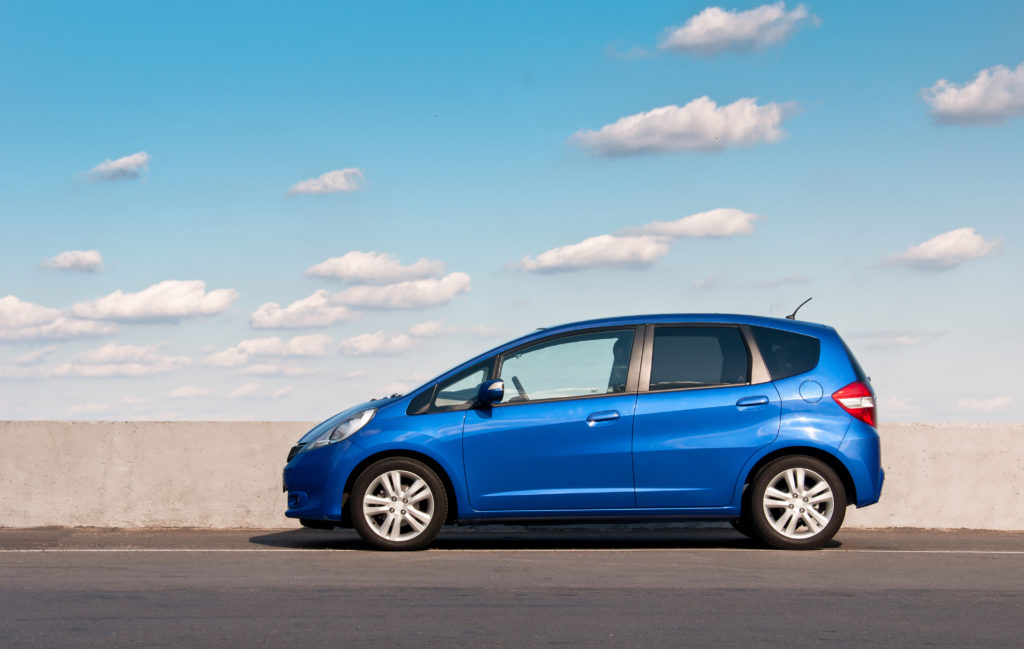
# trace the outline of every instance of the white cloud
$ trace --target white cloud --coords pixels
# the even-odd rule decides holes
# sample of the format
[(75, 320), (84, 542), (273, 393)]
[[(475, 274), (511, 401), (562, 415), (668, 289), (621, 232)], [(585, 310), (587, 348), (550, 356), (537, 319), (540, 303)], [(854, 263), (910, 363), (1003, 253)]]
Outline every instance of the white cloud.
[(116, 410), (137, 413), (141, 410), (144, 410), (146, 405), (150, 403), (150, 399), (143, 397), (138, 397), (129, 395), (113, 402), (88, 402), (74, 405), (69, 408), (69, 412), (73, 414), (93, 414), (113, 411)]
[(271, 376), (304, 376), (316, 374), (316, 371), (293, 366), (284, 365), (277, 363), (257, 363), (241, 369), (235, 373), (242, 375)]
[(450, 333), (454, 333), (455, 328), (438, 321), (427, 321), (416, 324), (409, 329), (409, 334), (417, 337), (426, 338), (436, 337)]
[(327, 348), (331, 341), (331, 337), (326, 334), (309, 334), (311, 335), (296, 336), (287, 342), (277, 337), (260, 338), (243, 340), (236, 345), (221, 351), (210, 353), (203, 361), (204, 365), (224, 367), (235, 367), (245, 364), (252, 356), (301, 357), (322, 356), (326, 354)]
[(670, 236), (674, 238), (691, 237), (697, 238), (701, 237), (722, 238), (751, 234), (754, 230), (753, 222), (761, 217), (757, 215), (732, 208), (718, 208), (711, 210), (693, 214), (674, 221), (665, 222), (661, 221), (654, 221), (643, 226), (639, 231), (651, 234)]
[(363, 377), (368, 375), (368, 371), (361, 369), (356, 369), (358, 370), (353, 370), (346, 373), (341, 377), (344, 379), (354, 379)]
[[(350, 356), (373, 355), (393, 355), (406, 351), (424, 339), (465, 332), (486, 337), (493, 334), (493, 329), (485, 327), (464, 328), (446, 324), (440, 321), (425, 321), (412, 326), (407, 333), (391, 334), (380, 331), (358, 335), (341, 341), (339, 352), (344, 355)], [(345, 379), (360, 376), (366, 373), (357, 371), (346, 374)]]
[(722, 287), (725, 283), (722, 274), (714, 274), (704, 278), (690, 281), (691, 288), (698, 290), (708, 290)]
[(913, 399), (896, 396), (886, 396), (884, 395), (878, 398), (880, 410), (884, 413), (898, 415), (907, 415), (913, 413), (918, 409)]
[(988, 398), (961, 398), (956, 403), (956, 407), (960, 410), (980, 412), (991, 412), (1005, 409), (1013, 402), (1013, 398), (1005, 395)]
[(752, 285), (756, 288), (773, 288), (791, 285), (803, 285), (809, 283), (811, 279), (798, 272), (787, 276), (757, 281)]
[(607, 45), (605, 49), (608, 56), (614, 59), (625, 60), (638, 60), (652, 57), (654, 53), (645, 47), (639, 46), (634, 46), (627, 49), (620, 49), (620, 44), (616, 42), (612, 42)]
[(14, 364), (22, 366), (34, 365), (38, 363), (46, 357), (53, 353), (57, 349), (55, 345), (51, 345), (46, 347), (34, 350), (21, 355), (17, 357), (13, 360)]
[(12, 295), (0, 298), (0, 341), (54, 339), (95, 336), (112, 333), (115, 329), (112, 325), (69, 317), (59, 310), (24, 301)]
[(330, 258), (307, 269), (305, 273), (308, 276), (342, 280), (354, 283), (379, 284), (386, 284), (435, 277), (443, 273), (445, 266), (443, 262), (423, 258), (408, 266), (402, 266), (400, 260), (388, 253), (352, 251), (338, 257)]
[(921, 244), (909, 248), (903, 252), (883, 260), (884, 265), (900, 266), (924, 270), (939, 271), (952, 269), (968, 261), (982, 258), (993, 254), (999, 247), (1001, 240), (985, 240), (982, 236), (975, 233), (975, 228), (963, 227), (938, 235)]
[(489, 338), (501, 335), (501, 331), (495, 327), (480, 325), (466, 327), (453, 325), (438, 321), (424, 321), (413, 326), (408, 330), (409, 335), (419, 338), (434, 338), (442, 336), (466, 334), (483, 338)]
[(544, 252), (534, 257), (526, 256), (512, 267), (519, 270), (535, 272), (553, 272), (605, 267), (631, 267), (635, 268), (649, 266), (669, 252), (670, 242), (669, 238), (653, 235), (612, 235), (606, 234), (588, 238), (579, 243), (558, 247)]
[(114, 160), (108, 159), (91, 169), (88, 174), (88, 179), (92, 182), (100, 182), (120, 180), (129, 180), (139, 178), (142, 172), (147, 171), (150, 156), (145, 150)]
[(277, 302), (268, 302), (260, 306), (250, 317), (250, 325), (255, 328), (289, 328), (322, 327), (353, 318), (355, 314), (345, 306), (331, 305), (331, 294), (322, 288), (306, 298), (300, 299), (283, 308)]
[(55, 256), (46, 260), (42, 264), (44, 267), (61, 270), (72, 271), (80, 271), (93, 273), (103, 270), (104, 265), (102, 256), (98, 250), (72, 250), (62, 252)]
[(290, 386), (286, 386), (275, 390), (268, 394), (268, 398), (272, 400), (280, 399), (285, 397), (292, 392), (293, 388)]
[(92, 365), (72, 363), (67, 363), (55, 366), (53, 370), (53, 377), (75, 377), (98, 378), (123, 377), (136, 377), (151, 376), (170, 372), (182, 368), (190, 363), (191, 359), (183, 357), (170, 357), (166, 359), (152, 363), (115, 363)]
[(241, 386), (227, 394), (227, 397), (233, 399), (265, 399), (276, 400), (284, 397), (292, 392), (292, 387), (288, 386), (269, 392), (262, 391), (259, 383), (252, 382)]
[(412, 347), (415, 342), (415, 338), (407, 334), (386, 334), (383, 330), (371, 333), (361, 334), (341, 341), (339, 352), (345, 355), (351, 356), (370, 355), (385, 355), (398, 354)]
[(155, 362), (163, 358), (160, 349), (164, 344), (139, 346), (127, 344), (123, 345), (111, 342), (91, 351), (84, 352), (76, 356), (75, 360), (82, 363), (94, 364), (148, 362)]
[(161, 345), (151, 345), (141, 346), (109, 343), (96, 349), (82, 353), (75, 357), (72, 362), (58, 365), (53, 368), (53, 377), (85, 377), (96, 378), (119, 377), (139, 377), (167, 373), (188, 366), (193, 362), (189, 357), (164, 356), (160, 351)]
[(252, 382), (243, 385), (227, 394), (228, 397), (234, 399), (255, 397), (261, 388), (259, 383)]
[(591, 237), (579, 243), (554, 248), (534, 257), (527, 256), (511, 267), (523, 271), (552, 272), (601, 267), (641, 267), (651, 265), (667, 253), (674, 239), (681, 238), (725, 238), (749, 234), (754, 231), (753, 223), (760, 216), (732, 208), (719, 208), (693, 214), (674, 221), (654, 221), (638, 228), (626, 228), (614, 234), (608, 234)]
[(212, 396), (214, 391), (192, 385), (186, 386), (182, 386), (171, 391), (168, 395), (170, 398), (179, 399), (199, 398)]
[(875, 331), (855, 333), (855, 337), (865, 340), (867, 349), (892, 350), (917, 346), (932, 341), (944, 335), (944, 331), (902, 330), (885, 330), (883, 331)]
[(506, 335), (503, 331), (496, 327), (484, 325), (475, 325), (465, 329), (465, 331), (475, 336), (482, 338), (492, 338)]
[(450, 303), (457, 295), (470, 291), (470, 276), (461, 272), (453, 272), (443, 277), (408, 281), (381, 286), (354, 286), (332, 296), (331, 303), (355, 308), (372, 310), (383, 309), (414, 309), (438, 306)]
[(315, 178), (298, 182), (291, 187), (288, 193), (289, 195), (302, 194), (328, 194), (342, 192), (353, 192), (362, 189), (365, 183), (363, 170), (358, 168), (347, 168), (339, 170), (334, 170), (323, 174)]
[(211, 315), (224, 311), (240, 296), (234, 289), (218, 289), (207, 292), (205, 282), (198, 280), (185, 281), (175, 280), (165, 280), (136, 293), (128, 293), (118, 290), (104, 297), (91, 301), (74, 304), (71, 309), (74, 315), (85, 318), (109, 320), (173, 320), (190, 317)]
[(787, 134), (781, 128), (781, 122), (796, 113), (795, 104), (768, 103), (758, 106), (755, 98), (744, 98), (720, 107), (706, 95), (693, 100), (684, 106), (671, 105), (624, 117), (597, 130), (579, 130), (570, 138), (570, 142), (589, 150), (593, 155), (614, 156), (681, 151), (719, 151), (731, 146), (751, 146), (761, 143), (771, 143), (781, 140)]
[(932, 87), (922, 91), (923, 100), (930, 105), (933, 118), (940, 123), (964, 125), (999, 125), (1009, 118), (1024, 115), (1024, 62), (1013, 69), (1000, 65), (981, 70), (970, 84), (958, 85), (941, 78)]
[(392, 395), (401, 395), (406, 393), (416, 385), (401, 380), (399, 381), (394, 381), (386, 384), (379, 389), (374, 391), (375, 393), (381, 395), (385, 398)]
[(802, 4), (787, 12), (784, 1), (772, 4), (767, 4), (745, 11), (728, 11), (716, 6), (708, 7), (688, 20), (681, 26), (667, 29), (659, 46), (666, 50), (695, 52), (703, 54), (714, 54), (729, 50), (738, 51), (761, 50), (785, 41), (807, 21), (817, 24), (817, 20)]

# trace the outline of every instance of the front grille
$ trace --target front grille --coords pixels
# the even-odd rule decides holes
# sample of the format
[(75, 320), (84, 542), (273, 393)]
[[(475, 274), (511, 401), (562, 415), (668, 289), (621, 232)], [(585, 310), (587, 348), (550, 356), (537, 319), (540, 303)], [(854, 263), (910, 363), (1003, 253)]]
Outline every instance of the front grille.
[(301, 443), (292, 447), (288, 453), (287, 462), (290, 462), (298, 453), (302, 449), (305, 444)]

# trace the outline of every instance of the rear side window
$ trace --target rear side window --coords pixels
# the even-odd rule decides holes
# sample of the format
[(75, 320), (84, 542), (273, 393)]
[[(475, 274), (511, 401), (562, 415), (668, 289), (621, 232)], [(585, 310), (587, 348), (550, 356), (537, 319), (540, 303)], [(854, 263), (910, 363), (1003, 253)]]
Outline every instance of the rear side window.
[(734, 327), (714, 327), (700, 326), (670, 327), (660, 326), (655, 328), (649, 391), (745, 384), (749, 382), (750, 364), (749, 353), (738, 329)]
[(771, 328), (752, 326), (751, 329), (764, 361), (773, 381), (810, 371), (818, 364), (820, 353), (820, 341), (814, 337)]

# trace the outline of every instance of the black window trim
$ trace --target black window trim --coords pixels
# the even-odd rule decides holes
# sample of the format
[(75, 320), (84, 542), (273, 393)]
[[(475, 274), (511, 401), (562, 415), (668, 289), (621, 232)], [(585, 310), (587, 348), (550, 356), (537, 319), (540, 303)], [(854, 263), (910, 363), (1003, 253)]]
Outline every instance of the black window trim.
[[(491, 380), (500, 378), (504, 358), (523, 349), (559, 339), (609, 331), (621, 331), (634, 330), (633, 343), (625, 388), (623, 392), (548, 398), (508, 403), (499, 402), (490, 406), (494, 408), (514, 407), (532, 404), (591, 399), (636, 394), (641, 372), (641, 356), (645, 341), (645, 324), (621, 325), (576, 329), (533, 340), (502, 352), (495, 356)], [(509, 386), (505, 386), (506, 395), (509, 391)]]
[[(771, 381), (765, 364), (748, 325), (737, 323), (707, 322), (658, 322), (645, 325), (644, 345), (641, 364), (642, 370), (639, 377), (638, 392), (642, 394), (652, 394), (740, 387), (767, 383)], [(683, 328), (688, 327), (710, 327), (738, 329), (742, 340), (746, 347), (750, 366), (750, 377), (748, 382), (676, 388), (657, 390), (650, 390), (650, 377), (653, 360), (654, 334), (657, 327)]]

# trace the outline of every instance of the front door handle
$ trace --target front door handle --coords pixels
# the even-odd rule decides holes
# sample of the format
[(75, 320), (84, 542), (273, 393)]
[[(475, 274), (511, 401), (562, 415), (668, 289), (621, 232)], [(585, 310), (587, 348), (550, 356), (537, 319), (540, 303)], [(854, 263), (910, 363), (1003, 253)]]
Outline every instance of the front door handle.
[(590, 414), (587, 418), (588, 425), (592, 426), (597, 423), (606, 422), (610, 422), (618, 419), (620, 415), (618, 411), (613, 410), (609, 411), (603, 411)]
[(769, 397), (761, 395), (759, 396), (754, 396), (742, 398), (736, 402), (736, 406), (741, 408), (748, 407), (766, 405), (769, 403)]

